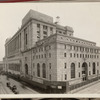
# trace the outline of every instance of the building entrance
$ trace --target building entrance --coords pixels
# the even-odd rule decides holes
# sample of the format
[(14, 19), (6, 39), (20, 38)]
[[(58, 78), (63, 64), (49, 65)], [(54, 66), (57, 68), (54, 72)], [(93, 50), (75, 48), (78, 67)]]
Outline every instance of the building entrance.
[(82, 65), (82, 80), (85, 81), (88, 79), (88, 67), (86, 62), (85, 61)]

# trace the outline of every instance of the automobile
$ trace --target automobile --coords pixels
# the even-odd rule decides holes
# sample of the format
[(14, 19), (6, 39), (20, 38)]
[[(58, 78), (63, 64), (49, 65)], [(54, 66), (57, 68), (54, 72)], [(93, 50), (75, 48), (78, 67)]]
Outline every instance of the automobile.
[(6, 83), (7, 87), (10, 87), (10, 82), (8, 82)]
[(14, 92), (17, 88), (16, 85), (15, 85), (10, 89)]

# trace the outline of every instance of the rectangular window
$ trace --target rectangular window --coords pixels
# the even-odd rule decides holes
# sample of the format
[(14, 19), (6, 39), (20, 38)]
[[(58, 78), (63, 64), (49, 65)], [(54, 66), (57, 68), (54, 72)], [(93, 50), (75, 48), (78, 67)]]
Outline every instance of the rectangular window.
[(89, 54), (88, 57), (89, 59)]
[(78, 63), (79, 65), (79, 69), (80, 67), (80, 63)]
[(79, 73), (79, 78), (80, 76), (80, 71)]
[(65, 47), (66, 50), (66, 45), (64, 45)]
[(43, 58), (43, 54), (42, 53), (41, 58)]
[(65, 80), (67, 80), (67, 75), (65, 73)]
[(80, 53), (80, 57), (81, 59), (81, 55)]
[(46, 30), (47, 30), (47, 26), (45, 25), (43, 25), (43, 29)]
[(75, 78), (75, 64), (73, 62), (71, 65), (71, 78)]
[(35, 56), (33, 56), (33, 61), (35, 58)]
[(83, 53), (83, 57), (84, 59), (84, 55)]
[(74, 45), (74, 49), (75, 51), (75, 47)]
[(50, 31), (53, 31), (53, 29), (54, 28), (50, 27)]
[(85, 58), (87, 58), (87, 54), (85, 54)]
[(64, 53), (64, 57), (66, 57), (66, 53)]
[(65, 64), (65, 70), (66, 68), (66, 62)]
[(75, 54), (74, 52), (74, 56), (75, 58)]
[(49, 69), (51, 69), (51, 63), (49, 63)]
[(91, 71), (89, 71), (89, 75), (91, 75)]
[(44, 33), (42, 34), (47, 35), (47, 32), (45, 31), (42, 32)]
[(51, 75), (50, 73), (49, 78), (51, 81)]
[(39, 58), (40, 60), (40, 56), (39, 54)]
[(48, 36), (43, 36), (43, 40), (44, 39)]
[(70, 50), (72, 50), (72, 46), (70, 46)]
[(90, 66), (90, 61), (89, 63), (89, 68)]
[(97, 62), (97, 66), (99, 66), (99, 62)]
[(78, 59), (78, 55), (77, 53), (77, 57)]
[(99, 58), (99, 55), (97, 55), (97, 58)]
[(37, 24), (37, 27), (40, 28), (40, 24)]
[(33, 62), (33, 70), (35, 68), (35, 64)]
[(51, 50), (51, 46), (49, 46), (49, 50)]
[(49, 53), (49, 58), (51, 58), (51, 53)]
[(26, 41), (25, 42), (27, 46), (27, 34), (25, 34), (25, 37)]
[(24, 37), (25, 41), (26, 46), (28, 41), (26, 40), (28, 39), (27, 32), (27, 28), (24, 29), (24, 33), (25, 39)]
[(70, 57), (72, 57), (72, 53), (70, 53)]
[(46, 59), (46, 54), (44, 55), (45, 57)]

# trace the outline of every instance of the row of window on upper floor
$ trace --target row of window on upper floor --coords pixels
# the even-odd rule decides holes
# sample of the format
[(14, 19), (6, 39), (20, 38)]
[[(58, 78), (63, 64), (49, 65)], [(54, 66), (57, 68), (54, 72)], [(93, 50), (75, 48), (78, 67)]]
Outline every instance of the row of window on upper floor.
[[(73, 58), (71, 57), (78, 58), (97, 58), (98, 60), (99, 56), (100, 55), (96, 55), (86, 54), (82, 54), (74, 53), (70, 53), (70, 57)], [(64, 57), (67, 57), (67, 53), (64, 53)]]
[(33, 49), (33, 53), (46, 51), (47, 50), (51, 50), (51, 46), (49, 44), (48, 46), (36, 48)]
[(36, 59), (46, 58), (48, 58), (46, 57), (51, 58), (51, 57), (52, 56), (50, 52), (47, 56), (47, 54), (35, 55), (33, 56), (33, 60)]
[[(64, 34), (65, 35), (72, 36), (72, 34), (70, 33), (68, 34), (64, 31), (60, 30), (56, 30), (56, 33)], [(48, 26), (44, 25), (43, 26), (43, 31), (44, 29), (43, 33), (46, 34), (47, 34), (47, 32)], [(36, 32), (39, 33), (40, 33), (40, 24), (37, 24), (38, 31)], [(50, 31), (53, 32), (53, 27), (50, 27)], [(38, 37), (39, 37), (39, 36), (38, 35)]]
[[(48, 26), (44, 25), (43, 24), (43, 29), (46, 30), (48, 29)], [(40, 29), (40, 24), (37, 24), (37, 28)], [(50, 31), (53, 31), (53, 27), (50, 27)]]
[[(84, 47), (74, 46), (70, 46), (70, 50), (72, 50), (84, 52), (85, 51), (86, 52), (95, 53), (99, 53), (99, 50), (97, 49), (88, 48)], [(66, 46), (65, 44), (64, 49), (67, 49), (67, 45)]]

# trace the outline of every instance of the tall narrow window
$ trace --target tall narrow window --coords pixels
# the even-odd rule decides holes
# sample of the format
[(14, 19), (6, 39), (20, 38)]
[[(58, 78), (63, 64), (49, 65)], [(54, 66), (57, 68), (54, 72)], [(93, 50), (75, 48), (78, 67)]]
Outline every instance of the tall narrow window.
[(28, 66), (29, 65), (25, 64), (25, 73), (28, 74)]
[(42, 68), (42, 72), (43, 78), (46, 78), (46, 67), (45, 63), (43, 63)]
[(79, 73), (79, 78), (80, 76), (80, 71)]
[(65, 64), (65, 70), (66, 68), (66, 62)]
[(71, 63), (71, 78), (75, 78), (75, 64), (73, 63)]
[(80, 67), (80, 62), (78, 63), (79, 65), (79, 69)]
[(49, 69), (51, 69), (51, 63), (49, 63)]
[(51, 81), (51, 75), (50, 73), (49, 78)]
[(93, 65), (93, 74), (96, 74), (96, 67), (94, 62)]
[(75, 58), (75, 54), (74, 52), (74, 56)]
[(25, 42), (26, 46), (28, 42), (27, 40), (28, 36), (27, 35), (27, 28), (25, 28), (24, 30)]
[(27, 33), (26, 35), (26, 45), (27, 43)]
[(40, 24), (37, 24), (37, 28), (40, 28)]
[(51, 58), (51, 53), (49, 53), (49, 58)]
[(66, 53), (64, 53), (64, 57), (66, 57)]
[(40, 77), (40, 64), (38, 62), (37, 67), (37, 76)]
[(67, 75), (65, 73), (65, 80), (67, 80)]
[(89, 68), (90, 66), (90, 61), (89, 63)]
[(66, 50), (66, 45), (64, 45), (64, 46)]
[(72, 53), (70, 53), (70, 57), (72, 57)]

